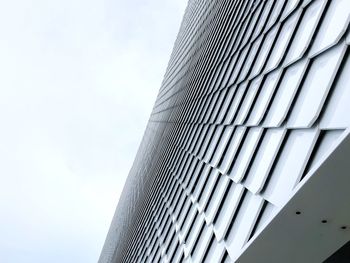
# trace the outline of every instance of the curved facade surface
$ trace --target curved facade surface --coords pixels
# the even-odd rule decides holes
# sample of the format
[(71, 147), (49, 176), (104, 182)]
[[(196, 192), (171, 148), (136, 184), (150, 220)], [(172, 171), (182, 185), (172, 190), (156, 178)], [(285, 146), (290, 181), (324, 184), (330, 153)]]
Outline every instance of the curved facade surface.
[(230, 0), (190, 0), (158, 95), (141, 144), (114, 216), (100, 259), (99, 263), (141, 262), (323, 262), (350, 239), (350, 177), (348, 173), (350, 164), (350, 87), (349, 24), (350, 0), (252, 0), (248, 1)]

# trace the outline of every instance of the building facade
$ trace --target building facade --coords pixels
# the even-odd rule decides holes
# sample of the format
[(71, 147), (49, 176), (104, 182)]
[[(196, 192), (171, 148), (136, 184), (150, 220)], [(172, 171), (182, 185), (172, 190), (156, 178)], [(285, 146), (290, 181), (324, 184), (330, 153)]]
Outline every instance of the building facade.
[(168, 66), (142, 141), (122, 194), (100, 258), (99, 263), (140, 262), (284, 262), (333, 262), (331, 255), (350, 240), (350, 85), (349, 26), (350, 0), (189, 0)]

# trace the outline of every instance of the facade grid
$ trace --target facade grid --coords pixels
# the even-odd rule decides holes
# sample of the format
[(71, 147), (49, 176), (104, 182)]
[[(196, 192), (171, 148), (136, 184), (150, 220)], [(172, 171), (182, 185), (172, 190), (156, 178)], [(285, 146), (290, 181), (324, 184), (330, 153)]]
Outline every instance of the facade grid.
[[(166, 71), (139, 149), (125, 186), (100, 257), (99, 263), (135, 262), (323, 262), (350, 239), (350, 233), (343, 227), (350, 223), (350, 212), (345, 211), (350, 197), (343, 188), (350, 185), (350, 181), (345, 175), (349, 165), (344, 156), (350, 152), (349, 136), (350, 114), (350, 67), (349, 44), (350, 1), (346, 0), (209, 0), (189, 0)], [(317, 222), (328, 221), (335, 223), (327, 229)]]

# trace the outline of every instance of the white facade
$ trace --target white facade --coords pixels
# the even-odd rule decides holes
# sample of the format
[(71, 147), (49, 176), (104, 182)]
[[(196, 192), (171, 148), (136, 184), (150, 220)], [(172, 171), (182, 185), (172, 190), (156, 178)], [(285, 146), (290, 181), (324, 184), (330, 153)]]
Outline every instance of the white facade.
[(350, 114), (350, 85), (349, 26), (350, 0), (270, 0), (264, 1), (190, 0), (158, 95), (139, 150), (131, 170), (103, 249), (99, 262), (323, 262), (350, 239), (350, 140), (349, 136)]

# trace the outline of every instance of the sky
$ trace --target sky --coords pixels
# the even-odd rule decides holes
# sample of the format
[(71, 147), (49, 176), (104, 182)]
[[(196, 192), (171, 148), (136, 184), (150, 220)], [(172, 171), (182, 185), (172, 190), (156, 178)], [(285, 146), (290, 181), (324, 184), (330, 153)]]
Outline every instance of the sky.
[(0, 214), (0, 263), (28, 262), (43, 263), (97, 262), (124, 183), (134, 158), (162, 80), (187, 2), (186, 0), (58, 0), (54, 1), (40, 0), (1, 0), (0, 5)]

